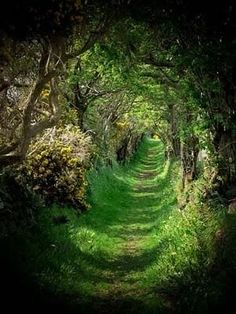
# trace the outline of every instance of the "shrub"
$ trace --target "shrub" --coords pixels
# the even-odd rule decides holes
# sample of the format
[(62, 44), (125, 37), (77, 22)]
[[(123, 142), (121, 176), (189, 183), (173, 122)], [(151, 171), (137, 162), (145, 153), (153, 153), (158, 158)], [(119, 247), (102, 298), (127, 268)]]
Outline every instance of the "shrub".
[(26, 180), (27, 184), (31, 186), (33, 190), (42, 195), (46, 201), (50, 203), (57, 202), (61, 204), (66, 204), (71, 205), (81, 210), (86, 209), (87, 205), (85, 200), (86, 184), (86, 171), (88, 167), (92, 151), (91, 138), (80, 131), (78, 127), (71, 125), (61, 127), (55, 127), (49, 131), (48, 131), (39, 139), (31, 145), (29, 153), (24, 164), (21, 168), (21, 176), (23, 175)]

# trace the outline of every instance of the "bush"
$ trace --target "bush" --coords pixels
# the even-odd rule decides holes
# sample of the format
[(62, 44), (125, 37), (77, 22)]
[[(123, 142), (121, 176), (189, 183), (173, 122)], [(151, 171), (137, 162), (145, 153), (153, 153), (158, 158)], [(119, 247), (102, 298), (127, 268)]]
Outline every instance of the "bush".
[(46, 133), (39, 139), (31, 145), (29, 153), (24, 164), (21, 168), (20, 174), (33, 189), (42, 195), (47, 202), (51, 203), (56, 202), (62, 204), (66, 204), (71, 205), (76, 208), (82, 210), (86, 209), (87, 205), (85, 200), (86, 184), (86, 171), (88, 167), (92, 151), (91, 138), (82, 133), (78, 127), (71, 125), (61, 127), (55, 127)]

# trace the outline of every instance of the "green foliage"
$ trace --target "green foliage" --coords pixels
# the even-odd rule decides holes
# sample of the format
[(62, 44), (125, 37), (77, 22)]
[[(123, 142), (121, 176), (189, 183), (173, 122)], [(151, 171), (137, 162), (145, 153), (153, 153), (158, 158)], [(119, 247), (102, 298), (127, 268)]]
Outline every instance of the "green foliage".
[[(44, 197), (50, 205), (55, 202), (82, 210), (87, 207), (85, 199), (86, 185), (85, 177), (91, 155), (91, 139), (79, 130), (77, 125), (91, 134), (96, 145), (96, 160), (111, 167), (94, 167), (88, 175), (89, 185), (88, 194), (93, 210), (79, 218), (67, 208), (52, 207), (43, 209), (39, 216), (39, 234), (32, 233), (20, 255), (21, 262), (28, 258), (35, 263), (29, 264), (29, 270), (43, 286), (49, 286), (53, 291), (107, 299), (111, 294), (136, 297), (144, 305), (143, 310), (151, 299), (154, 305), (147, 308), (151, 313), (163, 308), (193, 312), (207, 311), (207, 304), (217, 304), (217, 298), (223, 297), (225, 282), (219, 283), (235, 269), (235, 262), (227, 263), (223, 254), (229, 258), (235, 244), (234, 221), (228, 225), (222, 200), (219, 195), (210, 201), (206, 201), (207, 190), (217, 188), (213, 178), (219, 168), (222, 172), (216, 177), (218, 181), (229, 183), (235, 181), (235, 82), (231, 63), (235, 58), (232, 45), (226, 54), (227, 40), (213, 27), (215, 39), (205, 32), (205, 20), (201, 12), (189, 23), (190, 15), (184, 16), (185, 8), (175, 21), (174, 15), (179, 10), (167, 8), (159, 11), (163, 15), (157, 27), (127, 18), (115, 23), (105, 33), (99, 18), (90, 21), (91, 33), (76, 39), (63, 57), (62, 51), (69, 42), (64, 43), (59, 54), (49, 50), (42, 60), (49, 58), (44, 70), (47, 74), (51, 58), (65, 69), (68, 75), (55, 91), (61, 89), (71, 109), (64, 108), (63, 125), (48, 132), (34, 142), (18, 177), (18, 182), (22, 183)], [(169, 160), (165, 163), (162, 144), (145, 139), (129, 166), (120, 167), (113, 160), (125, 161), (135, 151), (139, 138), (147, 132), (156, 133), (165, 145), (167, 151), (176, 148), (176, 156), (181, 156), (184, 179), (195, 180), (182, 192), (176, 193), (176, 186), (179, 176), (178, 165)], [(0, 140), (1, 145), (13, 138), (7, 123), (13, 124), (11, 109), (17, 107), (12, 105), (12, 96), (19, 108), (13, 129), (18, 144), (22, 127), (22, 113), (28, 112), (23, 107), (25, 95), (10, 90), (4, 93), (8, 104), (2, 124), (5, 125)], [(68, 22), (68, 26), (83, 20), (77, 15), (81, 1), (72, 1), (72, 7), (64, 3), (56, 10), (50, 10), (32, 31), (41, 34), (44, 19), (51, 17), (54, 32), (58, 32), (67, 20), (67, 15), (75, 7), (75, 16)], [(29, 131), (38, 120), (54, 111), (51, 101), (55, 96), (53, 89), (45, 85), (38, 97), (38, 105), (30, 118)], [(34, 76), (37, 68), (34, 57), (32, 63), (27, 63), (24, 46), (14, 64), (14, 73), (18, 71), (19, 56), (23, 70), (29, 64)], [(200, 168), (202, 176), (196, 181), (197, 156), (200, 149), (207, 150), (207, 161), (203, 160)], [(2, 190), (0, 196), (0, 209), (12, 210), (6, 206), (9, 192)], [(70, 52), (83, 50), (83, 43), (85, 52), (67, 63)], [(183, 212), (178, 208), (177, 199), (184, 199)], [(0, 149), (8, 157), (8, 143)], [(227, 267), (227, 275), (220, 270), (224, 262)], [(48, 99), (49, 111), (42, 111)], [(21, 87), (22, 77), (13, 84)], [(153, 286), (160, 299), (154, 297)], [(231, 20), (230, 13), (224, 24)], [(62, 98), (57, 98), (62, 106)], [(27, 196), (22, 198), (27, 204)], [(222, 250), (222, 242), (227, 249)], [(37, 7), (35, 13), (42, 11)], [(85, 0), (85, 16), (87, 8)]]
[(86, 182), (86, 171), (89, 165), (92, 150), (91, 139), (80, 131), (78, 127), (71, 125), (64, 126), (55, 128), (46, 133), (43, 137), (32, 144), (30, 151), (23, 166), (21, 168), (20, 176), (36, 191), (40, 194), (49, 202), (58, 202), (62, 204), (68, 204), (72, 205), (79, 210), (83, 209), (87, 207), (85, 200)]

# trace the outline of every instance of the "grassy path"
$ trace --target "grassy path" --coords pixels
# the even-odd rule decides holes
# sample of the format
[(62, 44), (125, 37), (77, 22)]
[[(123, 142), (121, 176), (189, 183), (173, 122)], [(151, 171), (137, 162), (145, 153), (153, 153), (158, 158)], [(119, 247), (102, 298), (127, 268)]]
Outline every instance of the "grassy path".
[[(216, 278), (209, 267), (219, 260), (215, 236), (224, 223), (224, 212), (205, 207), (201, 212), (197, 206), (189, 205), (186, 211), (177, 210), (175, 189), (178, 178), (178, 164), (165, 161), (161, 142), (146, 139), (142, 144), (134, 160), (127, 166), (104, 167), (97, 174), (94, 170), (89, 177), (89, 200), (92, 209), (78, 216), (72, 208), (42, 208), (38, 214), (38, 223), (35, 228), (4, 241), (1, 251), (4, 255), (5, 265), (2, 269), (5, 277), (3, 286), (11, 301), (6, 306), (22, 303), (23, 311), (28, 306), (30, 313), (42, 312), (63, 313), (105, 313), (161, 314), (174, 313), (209, 313), (209, 299), (213, 305), (221, 302), (218, 296), (227, 289), (222, 284), (223, 273), (218, 269)], [(66, 216), (66, 223), (55, 223), (55, 217)], [(234, 256), (235, 252), (229, 252), (228, 256)]]
[[(18, 264), (23, 263), (22, 267), (39, 283), (57, 295), (62, 295), (63, 304), (68, 297), (68, 303), (71, 310), (66, 313), (77, 312), (78, 307), (84, 313), (162, 313), (163, 304), (156, 290), (156, 283), (161, 280), (166, 271), (165, 259), (163, 255), (166, 245), (166, 233), (160, 232), (161, 226), (175, 208), (176, 202), (172, 181), (173, 173), (173, 164), (165, 162), (161, 145), (158, 141), (150, 140), (143, 144), (134, 161), (127, 167), (104, 168), (99, 174), (93, 173), (90, 178), (90, 200), (93, 208), (78, 217), (73, 210), (54, 207), (50, 210), (46, 209), (40, 216), (40, 228), (26, 239), (20, 239), (17, 245), (20, 249), (22, 258)], [(56, 225), (52, 218), (59, 215), (66, 215), (69, 223)], [(163, 313), (167, 313), (165, 309)]]
[[(152, 268), (156, 262), (162, 245), (157, 245), (158, 222), (166, 218), (175, 205), (175, 198), (170, 183), (170, 164), (164, 164), (163, 154), (159, 143), (155, 141), (149, 141), (141, 151), (137, 159), (129, 169), (117, 169), (110, 173), (105, 173), (99, 177), (98, 185), (93, 184), (92, 198), (94, 202), (92, 210), (80, 219), (80, 227), (77, 232), (73, 232), (75, 236), (74, 241), (78, 241), (81, 252), (76, 290), (83, 294), (83, 300), (87, 299), (88, 305), (93, 298), (94, 312), (115, 313), (125, 312), (132, 313), (156, 313), (162, 306), (161, 301), (153, 287)], [(89, 242), (91, 246), (87, 247)]]

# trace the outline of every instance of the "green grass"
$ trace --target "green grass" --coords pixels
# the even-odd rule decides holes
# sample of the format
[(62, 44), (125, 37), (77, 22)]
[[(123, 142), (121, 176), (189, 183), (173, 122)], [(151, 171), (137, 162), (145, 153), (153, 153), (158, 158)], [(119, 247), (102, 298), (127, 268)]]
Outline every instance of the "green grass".
[[(146, 313), (166, 313), (179, 303), (178, 296), (179, 291), (189, 300), (181, 302), (194, 312), (193, 306), (197, 306), (198, 298), (207, 298), (208, 289), (206, 275), (217, 254), (213, 239), (222, 222), (222, 214), (206, 209), (203, 214), (195, 204), (184, 211), (178, 210), (175, 189), (179, 179), (177, 162), (164, 161), (163, 147), (159, 141), (145, 140), (130, 164), (122, 167), (117, 165), (112, 168), (104, 168), (97, 172), (93, 170), (89, 175), (89, 200), (91, 207), (89, 211), (78, 216), (73, 209), (56, 207), (45, 208), (41, 211), (38, 224), (32, 232), (18, 237), (14, 247), (18, 247), (17, 262), (25, 272), (25, 276), (29, 276), (40, 285), (56, 294), (69, 296), (69, 303), (82, 306), (98, 313), (106, 308), (107, 312)], [(68, 219), (69, 223), (56, 225), (52, 218), (64, 214)]]

